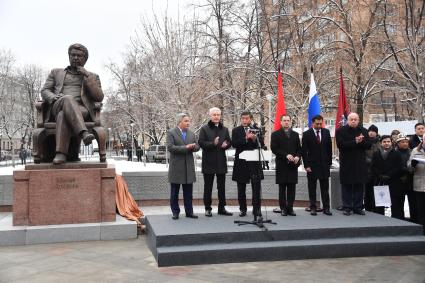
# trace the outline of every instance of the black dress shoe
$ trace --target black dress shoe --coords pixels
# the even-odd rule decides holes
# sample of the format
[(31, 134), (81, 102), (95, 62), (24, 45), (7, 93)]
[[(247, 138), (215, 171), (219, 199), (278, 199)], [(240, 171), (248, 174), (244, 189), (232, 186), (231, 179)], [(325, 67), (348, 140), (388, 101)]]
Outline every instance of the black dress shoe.
[(188, 218), (196, 219), (199, 217), (197, 215), (191, 214), (186, 214), (187, 219)]
[(296, 216), (296, 214), (293, 209), (289, 210), (288, 210), (287, 214), (290, 216)]
[(344, 210), (343, 214), (347, 216), (350, 216), (351, 214), (351, 210), (349, 209), (344, 209)]
[(205, 216), (208, 217), (212, 217), (212, 213), (211, 210), (206, 210), (205, 212)]
[(287, 216), (288, 214), (287, 215), (287, 210), (285, 209), (281, 209), (281, 215), (283, 216)]
[(241, 211), (239, 214), (240, 217), (243, 217), (247, 215), (246, 211)]
[(254, 215), (254, 222), (257, 222), (257, 220), (262, 220), (262, 215)]
[(324, 209), (323, 212), (325, 215), (331, 216), (332, 215), (332, 211), (331, 213), (329, 209)]
[(357, 209), (353, 211), (354, 214), (363, 215), (365, 215), (365, 211), (361, 209)]
[(312, 208), (310, 209), (310, 213), (312, 216), (316, 216), (317, 214), (316, 208)]
[(224, 209), (225, 210), (219, 210), (218, 213), (220, 215), (231, 216), (234, 214), (230, 212)]
[(173, 214), (172, 218), (173, 220), (177, 220), (179, 217), (179, 215), (177, 214)]

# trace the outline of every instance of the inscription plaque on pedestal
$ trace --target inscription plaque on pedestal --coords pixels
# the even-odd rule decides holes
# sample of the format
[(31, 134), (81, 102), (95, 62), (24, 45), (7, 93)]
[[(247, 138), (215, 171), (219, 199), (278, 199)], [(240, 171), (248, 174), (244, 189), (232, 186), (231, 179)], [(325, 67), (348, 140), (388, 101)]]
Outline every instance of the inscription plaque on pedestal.
[(63, 224), (86, 223), (104, 222), (115, 221), (115, 170), (113, 167), (105, 168), (92, 168), (76, 169), (74, 165), (69, 165), (69, 169), (46, 169), (40, 165), (31, 167), (31, 170), (18, 170), (14, 172), (14, 188), (13, 221), (14, 225), (42, 225)]

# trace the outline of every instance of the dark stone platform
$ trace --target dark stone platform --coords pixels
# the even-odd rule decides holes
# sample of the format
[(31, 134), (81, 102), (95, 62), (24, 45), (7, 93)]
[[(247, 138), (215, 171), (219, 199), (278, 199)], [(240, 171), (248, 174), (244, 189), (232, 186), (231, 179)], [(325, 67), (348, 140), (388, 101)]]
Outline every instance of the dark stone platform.
[(297, 216), (293, 217), (288, 216), (284, 217), (271, 212), (267, 214), (277, 225), (265, 224), (269, 231), (264, 231), (253, 225), (238, 226), (233, 220), (252, 220), (251, 216), (241, 218), (237, 216), (229, 217), (214, 214), (211, 219), (199, 214), (199, 219), (190, 219), (181, 214), (179, 220), (172, 220), (170, 215), (160, 215), (146, 216), (147, 242), (159, 266), (170, 266), (237, 262), (288, 260), (303, 259), (349, 257), (411, 255), (425, 254), (425, 237), (422, 233), (422, 226), (372, 213), (368, 213), (364, 216), (355, 215), (347, 217), (337, 210), (332, 217), (321, 214), (315, 217), (302, 210), (296, 210)]

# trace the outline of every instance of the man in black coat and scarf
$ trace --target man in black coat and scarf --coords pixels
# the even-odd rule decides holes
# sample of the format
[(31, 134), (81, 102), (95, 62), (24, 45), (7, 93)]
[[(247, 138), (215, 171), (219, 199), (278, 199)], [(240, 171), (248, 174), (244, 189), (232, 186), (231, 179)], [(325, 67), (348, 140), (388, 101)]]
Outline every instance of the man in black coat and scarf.
[[(392, 146), (391, 136), (387, 135), (384, 135), (380, 138), (381, 148), (373, 153), (371, 170), (375, 185), (388, 185), (389, 187), (391, 199), (391, 212), (393, 218), (404, 219), (404, 195), (400, 187), (400, 177), (402, 166), (401, 154), (395, 150)], [(376, 211), (374, 211), (384, 215), (384, 209)]]
[(316, 192), (317, 182), (319, 179), (321, 195), (323, 206), (323, 213), (327, 215), (333, 215), (330, 211), (329, 182), (330, 172), (330, 168), (332, 164), (332, 142), (330, 132), (328, 129), (322, 128), (323, 122), (323, 118), (321, 115), (317, 115), (312, 118), (312, 127), (303, 133), (302, 144), (302, 154), (304, 166), (307, 173), (309, 197), (310, 203), (310, 212), (313, 216), (317, 215), (316, 198)]
[(276, 156), (276, 182), (279, 186), (279, 203), (282, 216), (296, 216), (296, 215), (293, 209), (293, 205), (295, 198), (296, 185), (298, 181), (298, 168), (300, 164), (302, 152), (300, 143), (299, 134), (291, 129), (291, 117), (284, 114), (281, 118), (281, 122), (282, 128), (272, 133), (271, 138), (271, 150)]
[(227, 170), (227, 161), (225, 151), (226, 150), (231, 147), (231, 141), (228, 129), (220, 122), (221, 118), (221, 110), (216, 107), (209, 109), (210, 121), (201, 128), (200, 130), (198, 142), (203, 151), (202, 152), (202, 171), (204, 178), (204, 195), (205, 215), (208, 217), (212, 217), (212, 193), (214, 178), (215, 175), (217, 178), (218, 202), (218, 214), (223, 215), (230, 216), (233, 214), (225, 210), (226, 201), (225, 192), (225, 181)]
[(350, 216), (352, 212), (361, 215), (365, 215), (363, 208), (363, 203), (364, 187), (367, 180), (366, 151), (372, 146), (366, 129), (359, 125), (359, 115), (353, 112), (348, 115), (348, 124), (338, 129), (336, 133), (336, 139), (339, 150), (340, 170), (340, 177), (344, 215)]
[(375, 204), (374, 191), (375, 181), (372, 175), (372, 160), (374, 152), (379, 151), (381, 145), (380, 141), (380, 137), (378, 133), (378, 128), (372, 124), (368, 129), (368, 135), (372, 145), (370, 149), (366, 150), (366, 163), (368, 175), (368, 179), (365, 187), (364, 202), (365, 210), (368, 211), (377, 213), (384, 214), (386, 208), (382, 207), (376, 207)]
[(232, 180), (237, 182), (238, 194), (238, 198), (240, 209), (240, 217), (246, 216), (247, 211), (246, 196), (246, 184), (251, 182), (252, 190), (252, 200), (254, 220), (256, 221), (257, 217), (261, 217), (261, 180), (264, 179), (261, 163), (258, 161), (247, 161), (238, 157), (244, 151), (258, 149), (258, 143), (260, 143), (260, 147), (264, 149), (264, 143), (263, 136), (258, 134), (258, 129), (251, 125), (252, 121), (252, 114), (248, 111), (243, 111), (241, 114), (241, 125), (232, 129), (232, 146), (236, 149), (233, 170)]

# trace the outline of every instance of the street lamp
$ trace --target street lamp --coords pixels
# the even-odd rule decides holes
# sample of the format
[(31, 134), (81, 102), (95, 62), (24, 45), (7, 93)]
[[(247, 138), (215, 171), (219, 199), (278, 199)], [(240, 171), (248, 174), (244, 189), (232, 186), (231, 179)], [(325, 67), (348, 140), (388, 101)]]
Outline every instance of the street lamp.
[(133, 156), (134, 144), (133, 131), (134, 123), (132, 123), (130, 124), (131, 128), (131, 162), (133, 162)]

